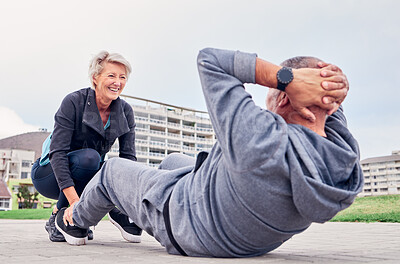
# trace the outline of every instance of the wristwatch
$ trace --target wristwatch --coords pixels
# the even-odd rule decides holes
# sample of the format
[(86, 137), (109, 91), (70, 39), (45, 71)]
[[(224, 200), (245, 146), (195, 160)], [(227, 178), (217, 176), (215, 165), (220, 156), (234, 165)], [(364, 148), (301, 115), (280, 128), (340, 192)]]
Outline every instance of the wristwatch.
[(293, 80), (293, 73), (291, 68), (289, 67), (282, 67), (277, 73), (277, 80), (278, 84), (277, 89), (279, 89), (281, 91), (285, 91), (285, 89), (289, 83)]

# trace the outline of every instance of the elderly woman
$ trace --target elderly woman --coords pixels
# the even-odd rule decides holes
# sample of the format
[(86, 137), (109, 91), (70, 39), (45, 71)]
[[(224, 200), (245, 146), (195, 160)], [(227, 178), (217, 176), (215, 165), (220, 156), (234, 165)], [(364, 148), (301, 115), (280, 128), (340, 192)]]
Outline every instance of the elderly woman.
[[(79, 90), (67, 95), (63, 100), (60, 107), (55, 115), (54, 131), (44, 143), (41, 158), (36, 161), (32, 168), (32, 181), (39, 193), (49, 198), (58, 200), (50, 218), (45, 227), (49, 235), (49, 239), (54, 242), (65, 241), (63, 235), (55, 228), (54, 219), (59, 209), (76, 203), (86, 185), (99, 169), (104, 161), (105, 156), (117, 138), (119, 142), (119, 156), (136, 162), (135, 143), (135, 127), (134, 114), (131, 106), (118, 97), (124, 88), (131, 70), (129, 62), (120, 55), (103, 51), (94, 57), (89, 66), (89, 76), (93, 87)], [(126, 240), (133, 242), (140, 242), (141, 230), (116, 208), (109, 212), (109, 220), (117, 226)]]

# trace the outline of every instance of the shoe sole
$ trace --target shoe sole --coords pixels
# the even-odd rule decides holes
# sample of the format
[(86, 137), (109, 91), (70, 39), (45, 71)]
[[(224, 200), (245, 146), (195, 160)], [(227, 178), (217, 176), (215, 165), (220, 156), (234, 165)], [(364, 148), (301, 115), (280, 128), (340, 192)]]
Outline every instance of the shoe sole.
[(135, 235), (130, 234), (123, 229), (117, 222), (113, 220), (109, 214), (108, 213), (108, 217), (111, 223), (115, 225), (120, 231), (122, 236), (126, 241), (134, 243), (141, 243), (141, 236)]
[(71, 236), (65, 232), (58, 226), (57, 221), (55, 223), (57, 229), (63, 234), (65, 239), (68, 244), (77, 246), (84, 245), (88, 242), (88, 238), (87, 236), (83, 238), (78, 238)]

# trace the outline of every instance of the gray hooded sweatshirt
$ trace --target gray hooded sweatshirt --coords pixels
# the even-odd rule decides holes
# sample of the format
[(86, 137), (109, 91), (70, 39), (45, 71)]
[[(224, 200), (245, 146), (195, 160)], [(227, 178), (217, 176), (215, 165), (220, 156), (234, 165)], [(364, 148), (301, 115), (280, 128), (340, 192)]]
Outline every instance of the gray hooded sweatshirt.
[(178, 180), (172, 192), (170, 203), (170, 217), (172, 232), (177, 242), (188, 255), (197, 256), (240, 257), (261, 255), (276, 248), (291, 237), (307, 229), (312, 222), (322, 223), (329, 220), (340, 211), (348, 207), (362, 189), (363, 177), (359, 161), (359, 146), (347, 128), (346, 121), (342, 108), (327, 119), (325, 130), (328, 138), (322, 137), (302, 125), (287, 124), (281, 116), (257, 106), (244, 88), (243, 83), (255, 83), (255, 73), (256, 55), (239, 52), (213, 49), (203, 49), (198, 56), (198, 68), (205, 98), (212, 123), (218, 140), (202, 165), (195, 173), (190, 173)]

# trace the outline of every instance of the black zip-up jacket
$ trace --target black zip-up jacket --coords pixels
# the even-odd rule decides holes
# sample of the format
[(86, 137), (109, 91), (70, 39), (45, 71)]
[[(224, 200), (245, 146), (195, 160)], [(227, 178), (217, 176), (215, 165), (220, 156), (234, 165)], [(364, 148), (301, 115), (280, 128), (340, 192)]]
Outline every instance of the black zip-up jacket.
[(113, 101), (110, 106), (110, 125), (105, 131), (96, 102), (95, 91), (90, 88), (85, 88), (67, 95), (63, 100), (60, 107), (55, 115), (55, 123), (50, 148), (49, 159), (59, 186), (61, 190), (74, 185), (69, 168), (69, 163), (67, 153), (76, 150), (87, 148), (95, 149), (102, 157), (108, 152), (115, 141), (118, 137), (119, 143), (119, 157), (136, 161), (135, 140), (135, 126), (134, 115), (132, 107), (126, 102), (119, 98)]

